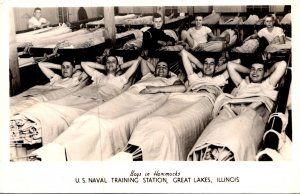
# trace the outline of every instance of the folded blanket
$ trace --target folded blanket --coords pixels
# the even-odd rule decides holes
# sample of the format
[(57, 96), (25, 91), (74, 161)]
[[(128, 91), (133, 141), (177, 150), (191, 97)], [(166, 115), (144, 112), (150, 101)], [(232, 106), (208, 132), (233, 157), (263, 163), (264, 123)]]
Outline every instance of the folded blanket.
[(226, 21), (224, 21), (224, 19), (222, 17), (222, 15), (219, 21), (219, 24), (226, 24), (230, 25), (243, 24), (243, 19), (241, 17), (237, 16), (233, 18), (231, 18)]
[(142, 17), (135, 18), (131, 19), (128, 19), (123, 21), (123, 24), (138, 25), (147, 25), (152, 24), (153, 18), (153, 16), (144, 16)]
[(288, 37), (288, 39), (286, 39), (285, 44), (270, 44), (265, 48), (265, 52), (271, 53), (280, 52), (285, 52), (291, 49), (291, 41)]
[(22, 44), (25, 44), (29, 42), (32, 42), (37, 39), (48, 39), (46, 38), (51, 37), (71, 32), (71, 29), (65, 25), (61, 26), (59, 26), (51, 29), (51, 30), (45, 32), (45, 31), (41, 33), (26, 35), (18, 34), (20, 35), (16, 36), (16, 41), (19, 46), (22, 46)]
[(206, 43), (202, 43), (201, 46), (202, 47), (197, 47), (194, 49), (192, 50), (196, 51), (200, 51), (213, 52), (218, 52), (222, 51), (225, 47), (225, 43), (222, 41), (210, 41)]
[(30, 42), (24, 43), (24, 45), (19, 45), (19, 47), (25, 47), (28, 45), (26, 44), (31, 44), (31, 46), (36, 47), (42, 47), (46, 45), (55, 44), (59, 43), (66, 39), (74, 37), (80, 35), (89, 33), (89, 31), (85, 29), (79, 29), (81, 30), (76, 30), (78, 31), (64, 33), (59, 35), (45, 38), (34, 39)]
[(233, 52), (242, 53), (255, 53), (256, 51), (259, 46), (259, 41), (256, 39), (251, 39), (244, 42), (242, 46), (236, 47), (232, 49)]
[(252, 25), (256, 24), (259, 20), (259, 17), (256, 15), (249, 15), (249, 18), (248, 16), (247, 20), (244, 21), (243, 24)]
[(291, 13), (287, 13), (282, 19), (280, 22), (280, 24), (285, 24), (283, 25), (290, 24), (291, 24)]
[(203, 18), (203, 24), (206, 25), (213, 25), (218, 23), (220, 19), (220, 17), (221, 17), (219, 13), (216, 13), (213, 9), (213, 12), (207, 16)]
[[(59, 43), (59, 47), (62, 48), (84, 48), (89, 47), (94, 45), (99, 44), (105, 41), (104, 35), (105, 31), (104, 29), (98, 29), (98, 30), (86, 34), (82, 34), (75, 36), (70, 37), (65, 39), (62, 39)], [(55, 44), (41, 45), (36, 45), (36, 47), (53, 48), (57, 46), (56, 42)]]
[[(115, 16), (115, 24), (120, 24), (124, 23), (124, 21), (128, 19), (132, 19), (137, 17), (137, 15), (133, 14), (126, 14), (128, 15), (120, 16)], [(88, 21), (87, 25), (97, 25), (104, 24), (104, 17), (103, 19), (95, 21), (89, 22)]]
[(215, 98), (207, 92), (203, 92), (199, 93), (187, 93), (179, 94), (175, 93), (170, 95), (167, 102), (157, 110), (139, 122), (137, 126), (135, 127), (127, 145), (136, 145), (141, 149), (143, 160), (186, 160), (187, 154), (194, 144), (207, 124), (208, 124), (212, 117), (211, 116), (213, 105)]

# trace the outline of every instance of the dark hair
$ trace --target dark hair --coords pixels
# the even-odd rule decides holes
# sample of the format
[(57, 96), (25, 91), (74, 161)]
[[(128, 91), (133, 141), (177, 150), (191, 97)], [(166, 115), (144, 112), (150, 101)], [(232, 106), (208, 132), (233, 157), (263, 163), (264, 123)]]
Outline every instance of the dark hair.
[(200, 17), (204, 18), (204, 16), (200, 14), (196, 14), (195, 16), (194, 14), (194, 20), (196, 20), (196, 17)]
[(155, 67), (157, 66), (157, 64), (162, 63), (166, 63), (168, 66), (168, 70), (169, 68), (169, 63), (166, 61), (165, 60), (161, 60), (159, 59), (157, 63)]
[(34, 10), (35, 13), (38, 9), (39, 10), (41, 11), (41, 8), (40, 7), (36, 7)]
[(253, 64), (262, 64), (264, 68), (265, 71), (266, 69), (266, 61), (262, 59), (264, 58), (261, 57), (252, 57), (252, 59), (250, 59), (251, 64), (251, 68)]
[(116, 60), (117, 66), (118, 64), (118, 58), (116, 56), (112, 55), (108, 55), (104, 57), (103, 63), (106, 65), (108, 57), (109, 58), (110, 57), (114, 57)]
[(61, 60), (61, 64), (64, 62), (70, 62), (73, 67), (75, 67), (76, 63), (76, 59), (73, 57), (66, 56), (62, 56)]
[(159, 18), (162, 17), (161, 14), (157, 13), (154, 13), (153, 16), (153, 21), (155, 18)]
[(271, 14), (267, 14), (266, 17), (271, 17), (274, 22), (275, 20), (275, 19), (273, 15)]

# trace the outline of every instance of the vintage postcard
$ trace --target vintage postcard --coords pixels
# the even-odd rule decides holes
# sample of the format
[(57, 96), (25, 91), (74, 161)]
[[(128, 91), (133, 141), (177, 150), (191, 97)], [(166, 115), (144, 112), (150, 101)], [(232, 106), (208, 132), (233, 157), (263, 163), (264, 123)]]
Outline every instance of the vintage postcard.
[(72, 192), (78, 193), (95, 192), (179, 193), (284, 192), (299, 192), (300, 169), (299, 160), (298, 104), (297, 73), (299, 27), (295, 19), (299, 16), (299, 4), (294, 1), (274, 1), (271, 5), (263, 1), (230, 2), (190, 1), (143, 2), (65, 1), (50, 1), (38, 2), (30, 0), (16, 1), (1, 1), (1, 22), (4, 33), (2, 37), (1, 98), (3, 110), (1, 114), (0, 179), (0, 192), (8, 193), (23, 192), (37, 193)]

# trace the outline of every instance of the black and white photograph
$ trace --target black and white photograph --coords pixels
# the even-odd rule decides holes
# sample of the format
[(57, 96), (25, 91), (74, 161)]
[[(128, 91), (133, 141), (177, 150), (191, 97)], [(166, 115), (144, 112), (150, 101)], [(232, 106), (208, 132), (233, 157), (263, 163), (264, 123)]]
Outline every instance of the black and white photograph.
[[(149, 4), (113, 4), (103, 5), (99, 2), (77, 3), (35, 3), (3, 4), (2, 9), (7, 16), (4, 30), (9, 35), (3, 65), (6, 92), (1, 97), (6, 95), (8, 111), (3, 118), (1, 152), (3, 175), (10, 175), (8, 179), (1, 177), (4, 188), (1, 192), (198, 192), (300, 192), (296, 184), (299, 177), (294, 141), (300, 141), (295, 134), (297, 120), (294, 101), (297, 87), (292, 89), (292, 81), (297, 75), (293, 73), (297, 52), (292, 46), (298, 38), (294, 28), (298, 28), (293, 13), (299, 11), (298, 5), (289, 1), (271, 4), (265, 2), (242, 4), (189, 3)], [(258, 181), (260, 187), (242, 190)], [(12, 187), (19, 184), (26, 190)], [(57, 183), (64, 188), (54, 187)], [(26, 172), (32, 178), (26, 179)]]

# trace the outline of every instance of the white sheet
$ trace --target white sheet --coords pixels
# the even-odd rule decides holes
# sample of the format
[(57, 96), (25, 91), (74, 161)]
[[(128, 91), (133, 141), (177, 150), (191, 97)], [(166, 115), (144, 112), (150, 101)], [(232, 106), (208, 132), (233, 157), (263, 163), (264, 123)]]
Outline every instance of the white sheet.
[(137, 122), (158, 108), (167, 100), (168, 94), (159, 94), (151, 95), (153, 94), (139, 95), (128, 91), (109, 101), (93, 109), (75, 120), (69, 128), (54, 141), (66, 147), (66, 151), (68, 160), (100, 160), (107, 159), (123, 149), (129, 138), (132, 130), (135, 126)]
[(195, 93), (171, 94), (167, 102), (156, 111), (147, 117), (140, 121), (133, 131), (128, 144), (139, 146), (142, 150), (143, 160), (186, 160), (188, 153), (207, 124), (208, 124), (212, 117), (211, 115), (213, 107), (214, 97), (206, 92), (199, 93)]

